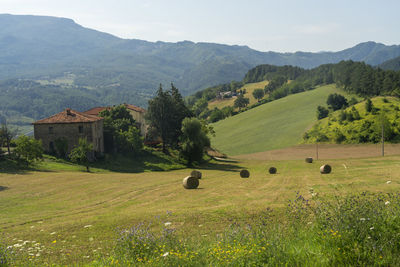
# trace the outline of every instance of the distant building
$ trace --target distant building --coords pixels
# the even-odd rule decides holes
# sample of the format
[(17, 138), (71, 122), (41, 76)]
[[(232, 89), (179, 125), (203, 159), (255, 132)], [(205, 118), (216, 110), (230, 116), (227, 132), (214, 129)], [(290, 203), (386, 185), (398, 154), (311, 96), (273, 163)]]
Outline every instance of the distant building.
[(76, 111), (68, 108), (67, 109), (50, 117), (37, 121), (33, 123), (34, 129), (34, 135), (35, 139), (42, 140), (43, 148), (46, 152), (54, 153), (56, 149), (55, 143), (57, 139), (65, 138), (68, 143), (67, 154), (78, 144), (80, 138), (86, 138), (88, 142), (93, 144), (93, 151), (99, 154), (104, 154), (103, 120), (103, 118)]
[[(147, 126), (145, 122), (145, 116), (146, 110), (142, 108), (129, 104), (123, 104), (130, 113), (134, 119), (136, 123), (136, 127), (140, 130), (140, 134), (145, 137), (147, 130)], [(86, 114), (97, 116), (99, 116), (99, 113), (104, 110), (112, 108), (110, 107), (96, 107), (91, 109), (84, 112)]]

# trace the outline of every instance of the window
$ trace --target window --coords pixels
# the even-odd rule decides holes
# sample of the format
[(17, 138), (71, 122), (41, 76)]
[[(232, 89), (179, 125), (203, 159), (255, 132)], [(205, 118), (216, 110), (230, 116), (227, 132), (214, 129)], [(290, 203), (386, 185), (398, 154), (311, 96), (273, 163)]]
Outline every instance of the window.
[(54, 127), (49, 127), (48, 130), (49, 130), (49, 134), (53, 134), (54, 133), (53, 128)]
[(83, 133), (83, 126), (80, 126), (78, 127), (79, 133)]

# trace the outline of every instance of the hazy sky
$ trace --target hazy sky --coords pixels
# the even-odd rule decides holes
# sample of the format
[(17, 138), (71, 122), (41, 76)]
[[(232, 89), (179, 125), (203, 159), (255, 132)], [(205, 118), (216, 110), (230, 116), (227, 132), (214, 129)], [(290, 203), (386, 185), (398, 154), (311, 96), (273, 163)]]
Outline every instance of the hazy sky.
[(360, 42), (371, 41), (381, 42), (387, 45), (400, 44), (400, 0), (303, 0), (279, 0), (273, 1), (263, 0), (147, 0), (0, 0), (0, 13), (46, 15), (70, 18), (82, 26), (110, 33), (123, 38), (131, 38), (152, 41), (166, 41), (175, 42), (185, 40), (197, 42), (209, 42), (244, 45), (262, 51), (278, 51), (282, 52), (305, 51), (336, 51), (351, 47)]

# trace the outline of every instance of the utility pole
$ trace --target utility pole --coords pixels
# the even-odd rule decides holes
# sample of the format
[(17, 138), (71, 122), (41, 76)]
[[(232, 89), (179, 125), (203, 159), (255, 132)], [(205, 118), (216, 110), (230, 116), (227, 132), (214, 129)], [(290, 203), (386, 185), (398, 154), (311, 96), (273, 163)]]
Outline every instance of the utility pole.
[(382, 129), (382, 157), (384, 157), (384, 124), (382, 120), (381, 131)]
[(316, 159), (318, 160), (319, 155), (318, 152), (318, 140), (316, 143)]

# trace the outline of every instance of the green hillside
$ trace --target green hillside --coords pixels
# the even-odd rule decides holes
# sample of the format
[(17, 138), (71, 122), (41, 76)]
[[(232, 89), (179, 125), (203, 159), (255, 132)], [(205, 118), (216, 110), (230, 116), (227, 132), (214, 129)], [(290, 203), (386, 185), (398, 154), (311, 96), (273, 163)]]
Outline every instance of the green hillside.
[(302, 135), (316, 120), (316, 109), (318, 105), (325, 105), (328, 95), (340, 91), (335, 85), (325, 85), (314, 90), (292, 95), (266, 104), (218, 122), (213, 125), (217, 135), (211, 140), (214, 147), (221, 151), (230, 155), (235, 155), (251, 153), (287, 147), (297, 144), (302, 140)]
[(396, 143), (400, 142), (400, 126), (398, 123), (400, 116), (400, 102), (399, 98), (393, 97), (376, 97), (371, 100), (371, 111), (366, 111), (366, 101), (362, 102), (343, 110), (339, 110), (332, 113), (326, 118), (319, 121), (304, 135), (304, 143), (314, 143), (317, 138), (321, 142), (354, 144), (365, 143), (376, 143), (381, 142), (382, 130), (382, 123), (384, 128), (385, 141)]

